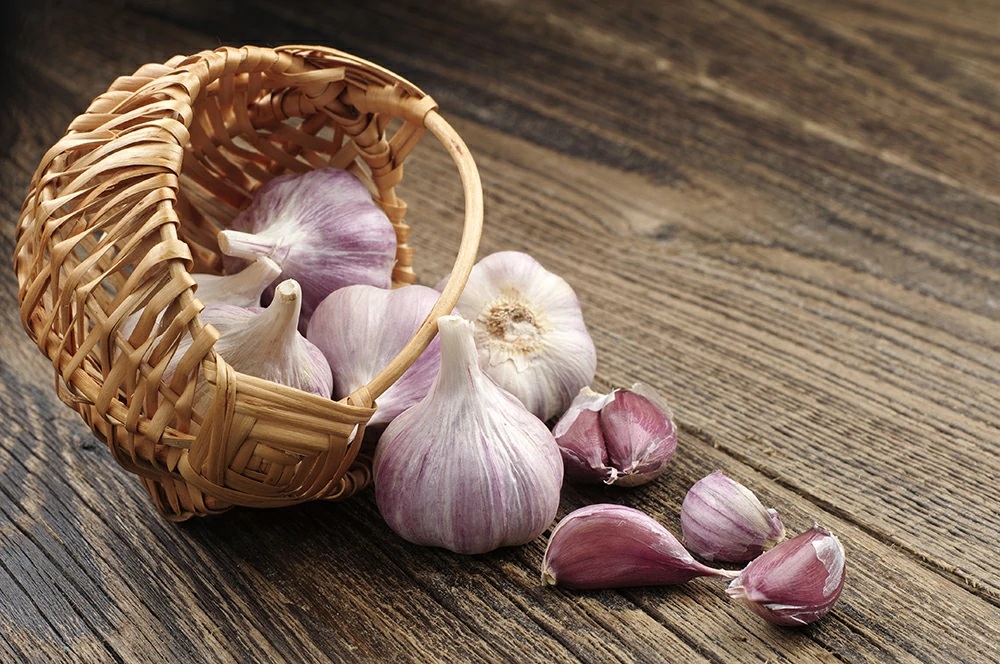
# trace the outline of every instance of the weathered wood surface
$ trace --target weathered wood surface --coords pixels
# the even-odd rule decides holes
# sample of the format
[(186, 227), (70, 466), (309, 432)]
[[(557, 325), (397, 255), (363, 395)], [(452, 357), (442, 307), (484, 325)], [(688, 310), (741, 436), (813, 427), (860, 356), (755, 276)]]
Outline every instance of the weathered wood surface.
[[(14, 223), (34, 165), (75, 116), (117, 76), (145, 63), (224, 44), (326, 43), (374, 60), (413, 80), (435, 97), (474, 151), (487, 189), (487, 224), (482, 251), (528, 250), (577, 289), (599, 351), (600, 384), (652, 383), (670, 399), (683, 433), (673, 470), (651, 486), (631, 491), (566, 489), (561, 513), (590, 502), (615, 500), (646, 510), (677, 532), (679, 503), (694, 480), (721, 467), (780, 509), (793, 533), (818, 520), (842, 536), (849, 558), (847, 587), (835, 611), (815, 626), (795, 631), (771, 628), (723, 596), (721, 583), (699, 580), (680, 588), (581, 593), (540, 588), (537, 572), (546, 539), (525, 547), (467, 558), (403, 543), (381, 523), (370, 492), (348, 502), (263, 512), (242, 510), (177, 526), (160, 520), (136, 481), (119, 469), (78, 418), (55, 399), (51, 368), (19, 328), (13, 275), (1, 278), (0, 388), (6, 424), (0, 438), (0, 661), (710, 661), (1000, 661), (1000, 428), (1000, 10), (994, 2), (923, 0), (625, 2), (392, 2), (338, 3), (188, 2), (42, 3), (6, 9), (0, 206), (3, 252), (10, 256)], [(430, 284), (446, 271), (459, 238), (460, 188), (446, 154), (428, 140), (412, 158), (402, 190), (411, 207), (418, 270)]]

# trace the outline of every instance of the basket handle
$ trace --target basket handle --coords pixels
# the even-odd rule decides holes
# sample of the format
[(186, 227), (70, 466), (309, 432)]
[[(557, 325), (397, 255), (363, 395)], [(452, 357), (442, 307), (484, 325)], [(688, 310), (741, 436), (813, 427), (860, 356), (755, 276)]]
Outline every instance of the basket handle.
[(407, 370), (431, 342), (437, 333), (437, 319), (452, 312), (467, 282), (476, 258), (481, 235), (484, 216), (484, 206), (481, 180), (475, 163), (465, 143), (453, 128), (436, 111), (432, 110), (424, 116), (424, 125), (446, 148), (456, 165), (462, 182), (465, 202), (464, 228), (457, 257), (450, 276), (441, 295), (416, 333), (395, 358), (366, 385), (356, 390), (347, 399), (351, 404), (368, 407)]

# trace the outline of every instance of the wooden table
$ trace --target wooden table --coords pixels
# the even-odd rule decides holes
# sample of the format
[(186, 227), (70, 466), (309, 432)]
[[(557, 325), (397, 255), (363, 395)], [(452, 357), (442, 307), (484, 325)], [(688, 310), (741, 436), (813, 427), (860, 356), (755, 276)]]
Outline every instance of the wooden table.
[[(12, 272), (2, 278), (0, 486), (0, 661), (588, 661), (1000, 661), (1000, 428), (1000, 7), (984, 0), (770, 0), (624, 3), (377, 0), (353, 3), (223, 2), (45, 3), (6, 15), (2, 180), (3, 253), (12, 254), (14, 225), (34, 166), (77, 114), (115, 78), (142, 64), (225, 44), (325, 43), (370, 59), (405, 75), (433, 95), (472, 149), (486, 185), (487, 223), (480, 255), (503, 249), (527, 250), (576, 288), (599, 352), (598, 386), (651, 382), (671, 401), (682, 434), (672, 470), (653, 484), (636, 490), (565, 488), (560, 515), (587, 503), (618, 502), (643, 509), (677, 532), (679, 506), (690, 484), (718, 467), (753, 489), (797, 533), (816, 520), (842, 537), (850, 564), (844, 594), (832, 614), (807, 629), (774, 629), (725, 596), (722, 582), (702, 579), (677, 587), (576, 593), (540, 587), (539, 566), (548, 535), (527, 546), (469, 558), (406, 544), (381, 522), (370, 491), (349, 501), (270, 511), (239, 510), (174, 526), (159, 517), (135, 478), (120, 470), (78, 417), (56, 400), (51, 366), (20, 329)], [(410, 204), (420, 280), (432, 284), (447, 270), (458, 241), (461, 200), (458, 179), (444, 150), (426, 140), (412, 158), (401, 190)]]

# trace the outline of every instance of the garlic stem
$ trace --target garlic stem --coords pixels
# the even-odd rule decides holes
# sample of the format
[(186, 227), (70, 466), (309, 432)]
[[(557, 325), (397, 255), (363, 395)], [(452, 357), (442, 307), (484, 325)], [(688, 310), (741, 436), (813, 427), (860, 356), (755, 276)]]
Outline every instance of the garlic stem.
[(441, 347), (450, 349), (447, 353), (442, 352), (439, 376), (435, 385), (442, 384), (447, 386), (446, 392), (470, 379), (475, 380), (479, 379), (483, 374), (478, 364), (478, 352), (475, 345), (473, 336), (468, 333), (468, 323), (462, 316), (446, 316), (438, 319), (438, 332), (441, 339)]
[(223, 303), (246, 307), (259, 306), (262, 292), (280, 275), (281, 269), (274, 261), (266, 257), (260, 257), (241, 271), (227, 275), (193, 274), (194, 278), (198, 282), (197, 297), (205, 304)]
[(260, 256), (272, 257), (279, 245), (278, 241), (260, 234), (254, 234), (231, 230), (223, 230), (217, 234), (217, 239), (221, 252), (228, 256), (249, 260), (253, 260)]
[(272, 340), (284, 343), (296, 334), (301, 310), (301, 288), (295, 280), (286, 280), (276, 287), (273, 302), (261, 312), (258, 324)]

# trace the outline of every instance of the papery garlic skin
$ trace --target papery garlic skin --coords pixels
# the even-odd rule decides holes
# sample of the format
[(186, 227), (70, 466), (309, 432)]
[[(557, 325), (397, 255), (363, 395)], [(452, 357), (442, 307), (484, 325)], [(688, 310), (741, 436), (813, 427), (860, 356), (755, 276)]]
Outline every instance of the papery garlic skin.
[(656, 392), (644, 384), (635, 383), (630, 390), (614, 390), (607, 394), (600, 394), (587, 387), (582, 389), (553, 430), (564, 460), (567, 478), (582, 483), (603, 483), (632, 487), (651, 481), (664, 472), (676, 451), (677, 435), (670, 410)]
[(685, 497), (682, 505), (680, 518), (684, 542), (689, 549), (708, 561), (744, 562), (755, 558), (784, 537), (784, 528), (777, 511), (765, 508), (751, 490), (717, 470), (694, 484)]
[(383, 518), (398, 535), (416, 544), (442, 547), (458, 553), (474, 554), (533, 541), (550, 525), (558, 507), (563, 471), (559, 451), (548, 428), (511, 395), (492, 382), (480, 369), (473, 339), (474, 325), (456, 315), (438, 319), (441, 360), (440, 370), (426, 398), (391, 421), (379, 441), (374, 462), (376, 500)]
[(841, 594), (845, 580), (845, 551), (839, 540), (826, 529), (815, 524), (810, 530), (781, 543), (752, 561), (730, 585), (726, 592), (732, 597), (744, 600), (752, 611), (773, 624), (785, 626), (805, 625), (821, 618), (832, 608)]
[(710, 568), (696, 561), (666, 528), (641, 511), (619, 505), (597, 504), (575, 510), (561, 520), (552, 534), (542, 562), (542, 583), (583, 590), (679, 584), (701, 576), (714, 576), (731, 579), (740, 572)]
[[(340, 289), (329, 295), (316, 309), (308, 325), (306, 337), (320, 348), (330, 365), (334, 375), (334, 399), (342, 399), (369, 382), (390, 363), (415, 334), (439, 298), (440, 293), (429, 287), (414, 285), (393, 290), (386, 290), (364, 285), (356, 285)], [(436, 336), (418, 359), (377, 400), (378, 408), (368, 424), (373, 425), (387, 424), (405, 410), (426, 397), (438, 372), (440, 361), (440, 341)]]
[(239, 272), (227, 275), (191, 274), (198, 284), (196, 295), (205, 304), (229, 304), (245, 308), (260, 306), (262, 293), (280, 276), (281, 269), (274, 261), (262, 255)]
[[(276, 287), (274, 299), (265, 310), (258, 307), (244, 308), (226, 304), (208, 305), (200, 314), (202, 322), (213, 325), (221, 335), (214, 345), (216, 353), (236, 371), (329, 398), (333, 389), (333, 380), (329, 365), (320, 350), (297, 331), (301, 301), (301, 290), (295, 280), (287, 280)], [(165, 380), (170, 380), (180, 359), (192, 344), (189, 336), (182, 339), (165, 374)], [(202, 381), (195, 399), (197, 407), (207, 406), (210, 395), (208, 382)]]
[(302, 319), (304, 328), (316, 306), (330, 293), (347, 285), (364, 284), (389, 289), (396, 250), (396, 235), (391, 223), (385, 214), (373, 201), (366, 186), (351, 173), (340, 169), (324, 168), (301, 174), (292, 174), (273, 178), (258, 191), (250, 206), (234, 218), (230, 229), (219, 232), (218, 241), (228, 270), (243, 264), (240, 259), (253, 260), (260, 256), (269, 257), (282, 267), (281, 279), (297, 279), (303, 291)]
[[(519, 398), (529, 410), (544, 421), (564, 412), (580, 389), (592, 382), (596, 369), (596, 350), (584, 323), (579, 301), (574, 291), (565, 280), (546, 270), (531, 256), (520, 252), (506, 251), (491, 254), (477, 263), (457, 304), (457, 311), (476, 324), (476, 343), (482, 368), (496, 383)], [(447, 278), (436, 286), (441, 291), (447, 282)]]

